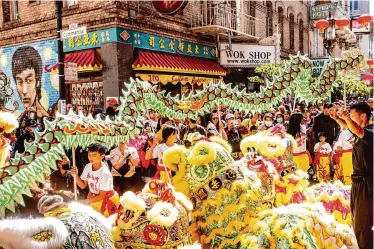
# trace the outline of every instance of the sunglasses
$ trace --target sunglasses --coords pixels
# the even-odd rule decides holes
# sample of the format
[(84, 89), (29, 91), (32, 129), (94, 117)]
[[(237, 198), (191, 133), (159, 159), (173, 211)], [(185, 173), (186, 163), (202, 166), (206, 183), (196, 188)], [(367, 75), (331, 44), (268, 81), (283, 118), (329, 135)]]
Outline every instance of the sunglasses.
[(214, 117), (211, 119), (215, 120), (218, 120), (218, 117)]

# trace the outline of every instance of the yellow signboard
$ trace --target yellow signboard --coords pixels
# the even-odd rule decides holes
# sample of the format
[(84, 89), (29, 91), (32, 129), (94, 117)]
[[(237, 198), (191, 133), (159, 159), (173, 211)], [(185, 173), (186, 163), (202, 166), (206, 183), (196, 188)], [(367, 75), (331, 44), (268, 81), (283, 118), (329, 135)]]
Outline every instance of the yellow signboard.
[(140, 78), (141, 80), (148, 81), (154, 84), (158, 84), (159, 82), (165, 85), (168, 83), (175, 85), (179, 83), (183, 85), (187, 84), (195, 85), (195, 84), (199, 86), (203, 84), (208, 84), (211, 82), (215, 83), (215, 84), (219, 82), (223, 78), (212, 78), (193, 76), (171, 75), (148, 74), (136, 74), (136, 77)]

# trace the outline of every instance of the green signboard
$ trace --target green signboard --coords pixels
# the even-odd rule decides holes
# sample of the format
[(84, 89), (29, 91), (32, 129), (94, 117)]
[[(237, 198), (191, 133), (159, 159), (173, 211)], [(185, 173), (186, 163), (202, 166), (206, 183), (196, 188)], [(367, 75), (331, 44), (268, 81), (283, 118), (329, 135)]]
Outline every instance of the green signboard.
[(212, 46), (208, 46), (196, 43), (156, 35), (119, 28), (112, 28), (108, 29), (90, 32), (82, 36), (66, 39), (64, 41), (64, 53), (81, 50), (100, 47), (103, 43), (110, 42), (122, 42), (131, 43), (136, 48), (172, 53), (177, 53), (185, 55), (212, 59), (216, 59), (216, 48)]

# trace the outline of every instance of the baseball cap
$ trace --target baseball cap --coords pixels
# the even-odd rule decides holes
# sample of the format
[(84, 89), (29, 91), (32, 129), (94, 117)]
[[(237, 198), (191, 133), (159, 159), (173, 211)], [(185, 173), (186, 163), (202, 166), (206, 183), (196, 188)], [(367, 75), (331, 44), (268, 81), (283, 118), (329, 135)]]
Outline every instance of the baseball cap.
[(234, 115), (230, 113), (231, 114), (227, 114), (225, 117), (225, 120), (232, 119), (230, 118), (235, 118), (235, 116)]
[(25, 127), (36, 127), (37, 126), (37, 122), (36, 121), (32, 119), (28, 119), (25, 123)]

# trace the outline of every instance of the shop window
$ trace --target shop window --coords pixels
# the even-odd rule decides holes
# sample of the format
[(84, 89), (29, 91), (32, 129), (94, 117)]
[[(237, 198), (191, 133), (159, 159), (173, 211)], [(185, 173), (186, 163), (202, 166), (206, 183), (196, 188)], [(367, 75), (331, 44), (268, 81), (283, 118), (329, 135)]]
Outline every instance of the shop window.
[(294, 44), (294, 30), (295, 32), (294, 27), (294, 14), (291, 13), (289, 17), (289, 34), (290, 46), (290, 50), (294, 50), (295, 49)]
[(304, 35), (303, 20), (300, 20), (299, 23), (299, 49), (300, 53), (302, 53), (303, 55), (304, 51), (304, 42), (303, 44), (304, 39)]
[(283, 48), (283, 43), (284, 37), (283, 32), (284, 34), (284, 12), (282, 7), (278, 7), (278, 18), (279, 30), (281, 37), (281, 45)]
[(84, 83), (70, 84), (70, 102), (75, 106), (83, 106), (84, 108), (87, 112), (91, 112), (97, 108), (104, 108), (103, 86), (103, 82), (91, 82), (89, 83)]
[(268, 1), (266, 3), (267, 14), (267, 18), (266, 23), (267, 23), (266, 36), (268, 37), (273, 35), (273, 15), (272, 2)]

